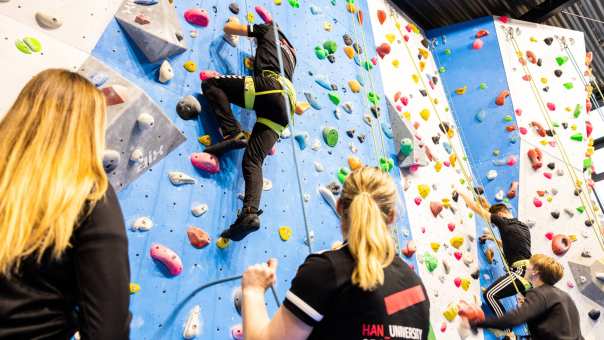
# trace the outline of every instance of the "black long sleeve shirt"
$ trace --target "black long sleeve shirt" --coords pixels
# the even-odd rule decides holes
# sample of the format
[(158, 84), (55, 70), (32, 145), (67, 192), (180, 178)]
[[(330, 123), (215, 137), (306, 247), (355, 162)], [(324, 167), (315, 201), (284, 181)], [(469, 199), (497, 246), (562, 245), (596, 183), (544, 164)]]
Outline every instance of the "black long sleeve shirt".
[(59, 260), (51, 260), (47, 255), (40, 265), (32, 259), (24, 262), (19, 272), (8, 279), (0, 276), (0, 339), (70, 339), (78, 328), (82, 339), (128, 339), (130, 315), (128, 310), (130, 273), (128, 255), (128, 245), (122, 213), (114, 191), (110, 186), (105, 198), (97, 203), (91, 214), (81, 222), (74, 232), (71, 241), (72, 247), (67, 250)]
[(582, 340), (579, 314), (576, 305), (567, 293), (551, 285), (545, 284), (530, 290), (526, 293), (525, 301), (519, 308), (506, 314), (502, 318), (491, 317), (480, 323), (474, 324), (475, 327), (488, 328), (505, 329), (522, 324), (526, 322), (533, 340)]
[(503, 251), (507, 264), (511, 266), (515, 262), (521, 260), (526, 260), (531, 258), (531, 237), (529, 227), (515, 218), (511, 218), (511, 219), (499, 216), (495, 214), (491, 214), (491, 222), (497, 226), (500, 232)]

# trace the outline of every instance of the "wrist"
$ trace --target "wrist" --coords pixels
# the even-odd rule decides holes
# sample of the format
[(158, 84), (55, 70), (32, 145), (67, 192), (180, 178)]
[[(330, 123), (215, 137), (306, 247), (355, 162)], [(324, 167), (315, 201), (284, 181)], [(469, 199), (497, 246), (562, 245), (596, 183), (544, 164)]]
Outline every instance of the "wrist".
[(246, 286), (242, 288), (242, 293), (245, 295), (260, 295), (264, 296), (266, 289), (263, 287), (253, 285), (255, 286)]

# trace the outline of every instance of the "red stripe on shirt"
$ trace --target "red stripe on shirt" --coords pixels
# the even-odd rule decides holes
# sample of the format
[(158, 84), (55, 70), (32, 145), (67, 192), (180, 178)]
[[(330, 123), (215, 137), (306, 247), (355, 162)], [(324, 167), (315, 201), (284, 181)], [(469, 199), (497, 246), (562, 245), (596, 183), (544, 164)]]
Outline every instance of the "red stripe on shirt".
[(388, 296), (384, 298), (387, 314), (391, 315), (414, 305), (422, 302), (426, 300), (424, 292), (421, 286), (417, 284), (417, 286), (403, 290)]

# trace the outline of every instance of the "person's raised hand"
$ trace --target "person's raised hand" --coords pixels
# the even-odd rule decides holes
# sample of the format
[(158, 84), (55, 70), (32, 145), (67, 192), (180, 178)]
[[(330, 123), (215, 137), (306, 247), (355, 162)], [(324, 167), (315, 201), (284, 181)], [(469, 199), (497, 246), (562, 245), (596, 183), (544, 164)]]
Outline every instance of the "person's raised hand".
[(257, 290), (262, 291), (262, 293), (276, 282), (276, 271), (278, 264), (277, 260), (273, 258), (270, 258), (267, 263), (263, 263), (254, 265), (247, 268), (243, 275), (242, 282), (242, 290)]

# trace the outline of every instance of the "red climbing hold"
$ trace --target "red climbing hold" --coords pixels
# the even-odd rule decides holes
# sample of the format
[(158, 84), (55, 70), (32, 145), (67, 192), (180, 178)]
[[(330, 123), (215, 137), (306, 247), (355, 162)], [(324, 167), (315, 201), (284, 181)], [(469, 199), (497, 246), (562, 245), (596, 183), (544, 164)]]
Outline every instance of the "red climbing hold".
[(552, 173), (548, 172), (544, 172), (543, 174), (546, 178), (551, 179), (552, 177)]
[(405, 106), (407, 106), (409, 102), (409, 99), (407, 97), (403, 96), (401, 99), (401, 103)]
[(453, 232), (454, 231), (456, 226), (455, 225), (454, 223), (450, 222), (449, 224), (448, 222), (448, 227), (449, 231)]
[(526, 52), (527, 59), (528, 59), (530, 63), (535, 64), (537, 63), (537, 58), (534, 53), (535, 52), (529, 51)]
[(458, 277), (454, 279), (454, 283), (457, 288), (459, 288), (461, 286), (461, 282), (462, 282), (461, 278)]
[(358, 21), (360, 25), (363, 25), (363, 12), (360, 10), (359, 9), (356, 16)]
[(190, 242), (194, 247), (199, 249), (204, 247), (211, 243), (211, 241), (209, 235), (203, 230), (197, 227), (191, 226), (190, 226), (187, 231), (187, 235)]
[(502, 90), (496, 99), (496, 103), (498, 106), (502, 106), (505, 104), (505, 100), (510, 94), (508, 90)]
[(401, 91), (399, 91), (395, 93), (394, 98), (394, 102), (396, 102), (400, 99), (402, 95)]
[(405, 42), (408, 42), (409, 40), (409, 36), (408, 35), (404, 35), (403, 38)]
[(207, 11), (203, 9), (199, 8), (195, 8), (185, 11), (184, 16), (186, 21), (191, 24), (196, 26), (207, 27), (209, 23), (209, 16)]
[(526, 74), (521, 78), (525, 81), (529, 81), (533, 78), (528, 74)]
[(522, 114), (522, 110), (520, 109), (516, 109), (515, 112), (516, 116), (521, 116)]
[(541, 207), (543, 203), (542, 202), (542, 201), (537, 198), (534, 198), (533, 202), (536, 208), (537, 206), (537, 208)]
[(505, 16), (500, 16), (499, 19), (499, 21), (505, 24), (509, 22), (509, 17)]
[(403, 255), (408, 258), (410, 258), (416, 251), (416, 246), (414, 241), (413, 240), (409, 240), (406, 245), (402, 250)]
[(593, 129), (592, 125), (590, 121), (586, 121), (586, 136), (589, 138), (591, 136)]
[(421, 204), (422, 200), (420, 197), (416, 197), (414, 200), (415, 204), (419, 206)]
[(478, 39), (475, 39), (472, 45), (472, 48), (476, 50), (477, 50), (481, 49), (484, 45), (484, 41), (483, 43), (482, 39), (476, 38)]
[(219, 161), (217, 157), (208, 153), (203, 152), (199, 153), (193, 153), (190, 158), (193, 166), (204, 171), (211, 173), (216, 173), (220, 171), (220, 166)]
[(571, 239), (566, 235), (560, 234), (558, 234), (553, 237), (551, 246), (553, 251), (555, 255), (561, 256), (563, 255), (569, 250), (572, 243)]
[(526, 135), (528, 131), (525, 127), (521, 127), (520, 126), (519, 131), (522, 135)]
[(110, 106), (124, 103), (125, 101), (125, 89), (124, 87), (119, 85), (114, 85), (116, 86), (111, 86), (103, 88), (102, 91), (106, 98), (107, 105)]
[(542, 154), (541, 150), (537, 148), (534, 148), (529, 150), (527, 154), (534, 170), (538, 170), (542, 165)]
[(485, 36), (489, 35), (489, 31), (484, 29), (479, 30), (476, 34), (476, 38), (481, 38)]
[(201, 81), (205, 81), (216, 77), (220, 76), (220, 73), (216, 72), (218, 71), (210, 70), (205, 70), (200, 72), (200, 79)]
[(551, 111), (555, 111), (556, 109), (556, 107), (554, 103), (548, 102), (547, 104), (547, 108)]
[(380, 24), (384, 24), (384, 23), (387, 18), (386, 12), (383, 10), (378, 10), (377, 12), (378, 22), (379, 20)]
[(515, 198), (518, 190), (519, 181), (512, 181), (511, 185), (510, 183), (510, 188), (508, 189), (507, 196), (510, 200), (511, 199)]
[(461, 251), (458, 251), (454, 252), (454, 257), (458, 260), (460, 260), (461, 259), (463, 255)]
[(547, 232), (545, 235), (545, 236), (548, 240), (552, 240), (554, 235), (553, 232)]
[(377, 47), (376, 50), (376, 51), (380, 58), (382, 58), (382, 59), (391, 52), (391, 46), (387, 43), (383, 43)]
[(265, 8), (259, 5), (254, 7), (256, 12), (266, 24), (271, 24), (272, 22), (272, 18), (270, 12)]

